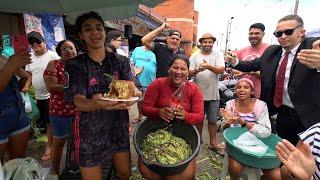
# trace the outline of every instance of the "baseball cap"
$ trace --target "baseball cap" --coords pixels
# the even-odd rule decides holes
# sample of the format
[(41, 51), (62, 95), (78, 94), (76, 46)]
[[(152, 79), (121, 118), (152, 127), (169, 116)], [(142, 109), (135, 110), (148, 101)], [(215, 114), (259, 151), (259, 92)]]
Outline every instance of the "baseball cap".
[(45, 41), (43, 37), (39, 32), (33, 31), (27, 34), (28, 41), (33, 38), (39, 41), (44, 42)]
[(181, 32), (177, 30), (169, 30), (168, 32), (168, 36), (175, 35), (179, 36), (181, 39)]

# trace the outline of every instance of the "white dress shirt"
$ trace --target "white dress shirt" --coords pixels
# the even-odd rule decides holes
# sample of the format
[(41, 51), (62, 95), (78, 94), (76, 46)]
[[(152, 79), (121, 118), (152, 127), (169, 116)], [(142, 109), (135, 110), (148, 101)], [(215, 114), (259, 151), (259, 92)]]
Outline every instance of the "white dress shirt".
[[(288, 56), (288, 60), (285, 73), (284, 85), (283, 92), (282, 100), (282, 104), (292, 108), (294, 108), (293, 104), (290, 98), (288, 91), (288, 87), (290, 76), (290, 72), (294, 58), (297, 52), (297, 50), (300, 45), (300, 42), (298, 45), (291, 50)], [(277, 77), (280, 65), (284, 58), (286, 50), (282, 49), (282, 55), (278, 65), (276, 77)]]

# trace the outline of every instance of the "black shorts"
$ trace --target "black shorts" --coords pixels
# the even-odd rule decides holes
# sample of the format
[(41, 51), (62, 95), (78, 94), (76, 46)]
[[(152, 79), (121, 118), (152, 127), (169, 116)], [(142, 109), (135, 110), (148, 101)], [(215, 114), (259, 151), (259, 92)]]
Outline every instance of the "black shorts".
[(37, 100), (37, 106), (39, 110), (40, 114), (40, 118), (37, 121), (37, 126), (39, 127), (47, 129), (46, 128), (46, 124), (49, 124), (50, 123), (49, 112), (49, 99), (46, 99), (42, 100)]

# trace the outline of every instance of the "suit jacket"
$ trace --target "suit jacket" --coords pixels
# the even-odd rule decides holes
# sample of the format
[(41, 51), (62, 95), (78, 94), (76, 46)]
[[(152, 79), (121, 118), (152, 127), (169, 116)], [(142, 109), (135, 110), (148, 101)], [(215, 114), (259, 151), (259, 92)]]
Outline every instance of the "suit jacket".
[[(320, 78), (319, 73), (316, 69), (312, 69), (300, 63), (296, 58), (296, 54), (292, 65), (289, 79), (288, 90), (289, 95), (294, 107), (298, 114), (300, 118), (303, 125), (307, 128), (320, 121)], [(274, 92), (275, 90), (275, 85), (276, 73), (282, 53), (282, 47), (279, 45), (273, 45), (266, 49), (262, 56), (252, 61), (240, 61), (238, 65), (233, 68), (246, 72), (255, 71), (260, 71), (261, 75), (261, 92), (260, 99), (267, 103), (270, 114), (276, 114), (278, 109), (273, 105)], [(317, 39), (313, 38), (307, 38), (302, 41), (297, 51), (297, 53), (302, 49), (312, 49), (312, 43)]]

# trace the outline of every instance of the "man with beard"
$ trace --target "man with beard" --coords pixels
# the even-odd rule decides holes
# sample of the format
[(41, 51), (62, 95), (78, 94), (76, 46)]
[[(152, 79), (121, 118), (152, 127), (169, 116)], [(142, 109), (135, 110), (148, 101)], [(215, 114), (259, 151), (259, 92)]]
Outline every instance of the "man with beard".
[[(182, 49), (179, 48), (181, 39), (181, 32), (177, 30), (170, 29), (170, 25), (167, 23), (163, 23), (160, 27), (152, 31), (144, 36), (141, 40), (143, 44), (146, 48), (151, 50), (156, 55), (157, 67), (156, 74), (156, 78), (163, 77), (167, 77), (168, 73), (169, 65), (172, 60), (173, 56), (176, 54), (185, 54)], [(165, 30), (168, 30), (168, 35), (166, 40), (166, 44), (159, 43), (157, 42), (153, 42), (153, 40)]]
[[(255, 23), (250, 26), (249, 31), (248, 38), (251, 45), (243, 48), (237, 51), (236, 54), (237, 58), (241, 61), (250, 61), (261, 56), (265, 50), (269, 45), (265, 43), (262, 42), (262, 39), (265, 33), (264, 34), (265, 26), (261, 23)], [(240, 78), (245, 77), (251, 79), (254, 84), (255, 89), (254, 90), (256, 99), (260, 97), (261, 84), (260, 79), (260, 71), (252, 72), (244, 72), (236, 70), (233, 70), (233, 72), (234, 76)]]
[[(216, 132), (217, 128), (216, 124), (219, 106), (219, 95), (218, 84), (219, 80), (218, 75), (223, 73), (225, 68), (223, 54), (217, 50), (213, 49), (213, 45), (216, 40), (217, 39), (208, 33), (202, 36), (199, 40), (201, 47), (201, 51), (194, 53), (190, 58), (190, 66), (189, 73), (191, 77), (194, 76), (194, 82), (198, 85), (201, 90), (204, 97), (204, 109), (208, 122), (208, 129), (210, 137), (210, 148), (215, 151), (219, 154), (222, 154), (221, 149), (219, 149), (218, 144), (216, 140)], [(196, 125), (201, 136), (203, 123)]]

